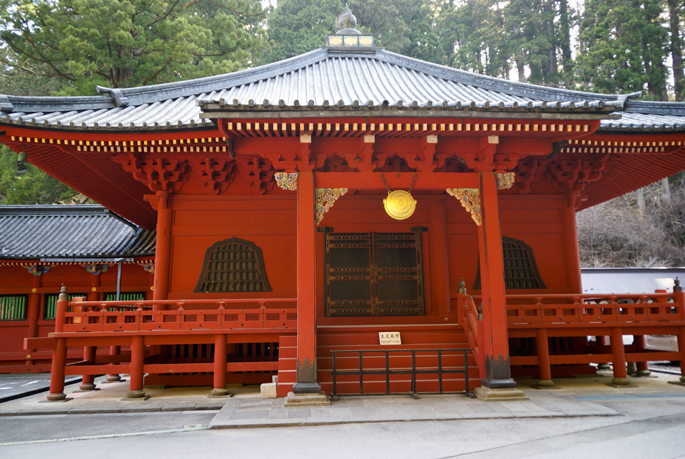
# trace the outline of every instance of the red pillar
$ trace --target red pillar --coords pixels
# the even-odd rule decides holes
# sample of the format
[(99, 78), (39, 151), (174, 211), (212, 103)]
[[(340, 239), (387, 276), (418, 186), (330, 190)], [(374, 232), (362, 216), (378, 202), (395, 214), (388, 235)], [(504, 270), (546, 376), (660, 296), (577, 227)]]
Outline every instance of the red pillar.
[[(645, 351), (646, 345), (646, 339), (645, 335), (634, 335), (633, 339), (637, 354)], [(638, 376), (648, 376), (652, 373), (649, 370), (647, 361), (643, 362), (636, 362)]]
[(570, 293), (583, 293), (582, 287), (581, 268), (579, 252), (578, 239), (576, 221), (576, 212), (574, 207), (568, 202), (564, 202), (562, 215), (563, 227), (564, 251), (566, 256), (567, 282)]
[(315, 181), (313, 171), (309, 170), (300, 170), (298, 182), (297, 199), (297, 291), (298, 298), (297, 305), (297, 381), (293, 388), (293, 393), (321, 393), (321, 388), (317, 381), (316, 336), (316, 255), (315, 200)]
[(27, 316), (29, 328), (28, 333), (28, 337), (38, 337), (38, 325), (40, 309), (40, 299), (41, 295), (38, 291), (42, 286), (42, 275), (33, 276), (32, 288), (33, 286), (32, 292), (29, 297)]
[[(50, 401), (60, 401), (65, 399), (64, 388), (64, 379), (67, 353), (66, 338), (57, 338), (57, 344), (53, 354), (51, 365), (50, 390), (47, 399)], [(68, 296), (66, 287), (62, 285), (56, 308), (55, 333), (63, 332), (65, 321), (64, 315), (67, 310)]]
[(141, 336), (135, 336), (132, 338), (131, 349), (130, 376), (130, 387), (126, 398), (141, 398), (145, 397), (145, 393), (143, 390), (144, 368), (144, 338)]
[(67, 353), (66, 340), (65, 338), (57, 338), (57, 346), (53, 352), (53, 356), (51, 364), (51, 371), (49, 395), (46, 397), (50, 401), (59, 401), (63, 400), (67, 397), (64, 393), (64, 384), (66, 360)]
[[(91, 290), (88, 294), (87, 299), (89, 301), (98, 301), (100, 297), (100, 293), (98, 292), (98, 288), (101, 284), (100, 279), (100, 270), (93, 271), (91, 278)], [(82, 382), (78, 389), (84, 391), (88, 391), (95, 390), (94, 375), (82, 375)], [(85, 346), (84, 351), (83, 360), (89, 362), (92, 366), (95, 362), (97, 347), (91, 346)]]
[[(116, 345), (112, 345), (111, 347), (110, 345), (110, 356), (119, 356), (121, 353), (121, 346)], [(107, 378), (107, 382), (113, 383), (114, 382), (118, 382), (122, 381), (122, 380), (119, 374), (109, 374)]]
[[(38, 276), (34, 276), (32, 284), (33, 284), (32, 292), (29, 297), (27, 316), (28, 326), (28, 337), (38, 337), (39, 335), (38, 323), (40, 316), (40, 301), (41, 295), (38, 290), (42, 287), (42, 274)], [(36, 362), (31, 359), (27, 359), (26, 364), (28, 365), (32, 365)], [(35, 349), (29, 349), (28, 352), (29, 356), (35, 352)]]
[[(84, 391), (90, 391), (95, 390), (94, 375), (82, 375), (82, 382), (78, 389)], [(85, 346), (83, 360), (88, 362), (89, 365), (95, 365), (95, 360), (97, 348), (96, 346)]]
[(549, 346), (547, 330), (543, 328), (539, 328), (537, 331), (536, 340), (536, 346), (538, 361), (539, 378), (536, 384), (541, 387), (552, 387), (554, 384), (551, 378), (551, 370), (549, 350)]
[(613, 385), (628, 385), (629, 383), (627, 372), (626, 363), (625, 350), (622, 337), (622, 330), (619, 326), (615, 328), (612, 328), (611, 335), (611, 346), (613, 357), (613, 373), (614, 377), (612, 380)]
[[(153, 300), (166, 300), (168, 297), (171, 254), (173, 214), (173, 206), (170, 193), (163, 191), (157, 191), (158, 200), (157, 214), (156, 239), (155, 266)], [(155, 306), (154, 309), (167, 309)]]
[(681, 384), (685, 384), (685, 327), (680, 327), (678, 335), (678, 343), (680, 355), (681, 378), (680, 379)]
[(481, 172), (481, 201), (482, 223), (478, 229), (483, 310), (483, 325), (484, 331), (483, 342), (486, 376), (481, 382), (483, 386), (493, 389), (509, 389), (516, 388), (516, 382), (511, 378), (506, 306), (506, 297), (504, 277), (504, 267), (498, 203), (498, 193), (496, 179), (494, 172)]
[(429, 234), (432, 294), (432, 313), (446, 317), (450, 309), (450, 284), (449, 255), (447, 226), (446, 205), (444, 200), (433, 200), (431, 203), (431, 226)]
[(224, 396), (230, 394), (226, 387), (227, 348), (227, 339), (226, 335), (220, 334), (215, 336), (214, 368), (213, 371), (213, 389), (211, 392), (211, 396)]

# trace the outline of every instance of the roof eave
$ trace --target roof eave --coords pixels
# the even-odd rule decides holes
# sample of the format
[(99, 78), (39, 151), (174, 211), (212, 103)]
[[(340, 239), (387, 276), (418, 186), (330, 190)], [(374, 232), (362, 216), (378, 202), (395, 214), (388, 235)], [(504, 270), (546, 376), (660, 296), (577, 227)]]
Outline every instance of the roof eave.
[(204, 119), (268, 119), (323, 118), (363, 118), (384, 117), (409, 118), (413, 117), (426, 118), (478, 118), (511, 119), (571, 120), (601, 120), (620, 119), (620, 115), (612, 114), (613, 110), (598, 110), (591, 113), (585, 112), (561, 112), (553, 110), (544, 111), (540, 110), (494, 110), (416, 109), (409, 109), (389, 108), (372, 110), (359, 108), (335, 109), (320, 107), (313, 107), (308, 109), (270, 110), (257, 110), (253, 109), (237, 110), (209, 110), (201, 113), (200, 117)]

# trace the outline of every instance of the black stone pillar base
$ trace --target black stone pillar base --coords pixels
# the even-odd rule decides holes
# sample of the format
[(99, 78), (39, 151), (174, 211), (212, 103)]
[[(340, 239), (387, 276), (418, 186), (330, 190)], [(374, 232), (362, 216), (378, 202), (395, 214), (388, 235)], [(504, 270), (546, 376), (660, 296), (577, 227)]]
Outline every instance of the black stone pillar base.
[(510, 363), (509, 356), (505, 358), (501, 353), (497, 359), (492, 356), (485, 356), (485, 365), (486, 377), (481, 381), (481, 385), (490, 389), (514, 389), (517, 387), (517, 383), (511, 378)]
[(311, 363), (308, 358), (305, 358), (303, 362), (297, 361), (297, 369), (296, 382), (293, 388), (293, 394), (319, 394), (321, 391), (321, 387), (317, 380), (317, 363), (316, 359)]

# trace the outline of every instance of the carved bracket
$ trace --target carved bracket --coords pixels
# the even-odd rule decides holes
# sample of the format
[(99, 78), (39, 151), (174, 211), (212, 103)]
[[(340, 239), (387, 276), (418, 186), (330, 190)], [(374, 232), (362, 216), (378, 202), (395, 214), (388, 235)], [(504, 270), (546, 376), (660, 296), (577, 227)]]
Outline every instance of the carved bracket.
[[(249, 159), (242, 159), (238, 161), (238, 172), (249, 185), (250, 190), (254, 194), (263, 194), (267, 191), (271, 190), (275, 183), (272, 180), (275, 173), (271, 160), (267, 158), (251, 158)], [(269, 182), (271, 187), (269, 189)]]
[(316, 225), (320, 224), (324, 217), (324, 214), (328, 212), (339, 198), (348, 192), (348, 188), (317, 188), (315, 194), (315, 215)]
[(498, 190), (503, 190), (512, 188), (515, 182), (515, 178), (516, 174), (513, 172), (507, 172), (503, 173), (495, 173), (497, 184)]
[(85, 267), (86, 271), (91, 274), (95, 275), (99, 275), (103, 273), (108, 271), (108, 265), (104, 264), (86, 264)]
[(519, 178), (517, 182), (517, 186), (519, 194), (527, 194), (531, 192), (532, 184), (541, 180), (544, 175), (546, 168), (550, 161), (546, 159), (524, 159), (518, 164)]
[(277, 186), (282, 189), (288, 191), (296, 191), (298, 187), (299, 172), (275, 172), (274, 176)]
[(467, 167), (476, 172), (485, 172), (494, 170), (495, 166), (495, 157), (497, 146), (499, 143), (499, 136), (488, 136), (480, 139), (480, 151), (476, 152), (461, 153), (460, 156), (464, 161)]
[(143, 268), (146, 272), (154, 274), (155, 269), (155, 265), (154, 262), (150, 262), (142, 265)]
[(202, 159), (192, 159), (192, 167), (193, 171), (198, 177), (203, 184), (204, 189), (207, 194), (213, 194), (217, 195), (226, 191), (235, 178), (236, 172), (235, 160), (204, 158)]
[(446, 190), (448, 194), (457, 198), (465, 209), (471, 214), (472, 218), (477, 225), (481, 226), (482, 222), (480, 190), (476, 188), (448, 188)]
[(141, 158), (133, 152), (119, 154), (113, 156), (113, 160), (121, 164), (124, 170), (132, 174), (134, 178), (147, 186), (152, 191), (165, 191), (178, 192), (187, 181), (190, 170), (187, 160), (156, 158), (151, 158), (147, 159)]
[(24, 266), (27, 270), (29, 274), (33, 274), (35, 276), (43, 276), (41, 275), (46, 274), (50, 271), (50, 267), (36, 264), (32, 264), (34, 265), (26, 265)]
[(572, 207), (579, 207), (582, 201), (583, 196), (582, 192), (588, 183), (596, 181), (600, 179), (609, 162), (609, 155), (607, 154), (591, 160), (578, 159), (557, 161), (552, 162), (548, 165), (546, 177), (555, 189), (564, 193), (568, 199), (568, 205)]

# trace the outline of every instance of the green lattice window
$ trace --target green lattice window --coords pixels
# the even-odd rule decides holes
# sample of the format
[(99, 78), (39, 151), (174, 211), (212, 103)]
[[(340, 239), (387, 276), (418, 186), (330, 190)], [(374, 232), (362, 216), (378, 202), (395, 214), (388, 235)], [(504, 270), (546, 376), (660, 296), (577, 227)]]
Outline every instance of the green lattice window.
[[(56, 307), (59, 295), (60, 294), (46, 294), (44, 299), (43, 318), (45, 320), (54, 320), (56, 316)], [(68, 295), (69, 301), (72, 301), (74, 297), (87, 297), (87, 293), (73, 293)]]
[[(146, 292), (120, 292), (120, 297), (119, 301), (142, 301), (146, 300)], [(104, 301), (108, 302), (111, 301), (116, 301), (116, 292), (106, 292), (104, 295)]]
[(21, 321), (26, 320), (28, 297), (27, 295), (0, 295), (0, 321)]

